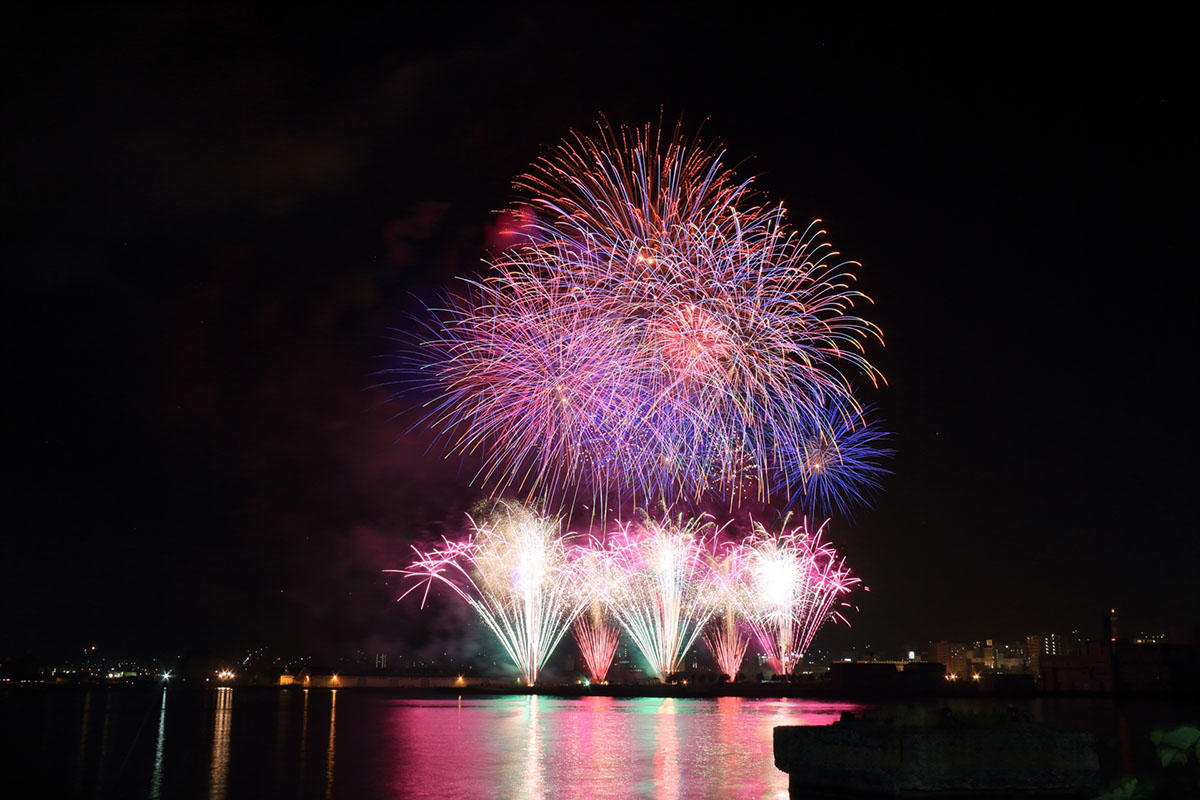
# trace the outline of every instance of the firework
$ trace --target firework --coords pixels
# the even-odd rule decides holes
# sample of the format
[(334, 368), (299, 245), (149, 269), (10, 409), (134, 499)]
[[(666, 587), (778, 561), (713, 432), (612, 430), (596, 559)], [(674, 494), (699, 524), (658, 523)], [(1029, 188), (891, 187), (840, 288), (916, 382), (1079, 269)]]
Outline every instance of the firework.
[(882, 478), (891, 472), (883, 464), (892, 454), (892, 450), (886, 446), (888, 435), (870, 415), (871, 408), (856, 409), (846, 402), (827, 400), (805, 424), (798, 451), (790, 455), (800, 457), (789, 469), (781, 472), (786, 475), (799, 475), (799, 486), (777, 486), (781, 492), (791, 492), (791, 504), (800, 506), (810, 517), (824, 517), (836, 512), (845, 518), (851, 518), (855, 505), (867, 505), (871, 496), (880, 490)]
[(728, 676), (730, 681), (736, 680), (749, 642), (749, 637), (740, 632), (736, 616), (733, 612), (727, 612), (707, 627), (704, 632), (703, 638), (721, 673)]
[(423, 552), (414, 547), (416, 558), (410, 568), (386, 571), (399, 573), (412, 583), (401, 598), (423, 586), (422, 607), (432, 585), (437, 582), (450, 588), (470, 606), (497, 638), (527, 685), (535, 684), (542, 667), (584, 605), (577, 591), (568, 537), (559, 536), (559, 520), (540, 516), (518, 505), (503, 505), (481, 525), (471, 520), (469, 537), (459, 542), (444, 541), (444, 546)]
[(576, 621), (572, 631), (587, 669), (590, 682), (597, 684), (604, 683), (619, 643), (619, 631), (607, 620), (599, 603), (593, 605), (590, 613), (583, 615)]
[(866, 343), (883, 340), (878, 327), (851, 312), (865, 296), (854, 288), (853, 262), (841, 260), (815, 224), (802, 231), (789, 227), (783, 205), (772, 205), (723, 164), (723, 152), (676, 135), (602, 127), (598, 138), (578, 135), (549, 152), (517, 181), (527, 233), (493, 262), (491, 273), (448, 299), (417, 339), (415, 372), (399, 370), (433, 395), (424, 417), (453, 454), (480, 453), (482, 466), (475, 478), (495, 494), (518, 492), (531, 499), (570, 499), (579, 491), (594, 502), (653, 504), (721, 498), (736, 506), (744, 496), (832, 499), (855, 482), (815, 480), (809, 472), (815, 433), (838, 434), (822, 412), (836, 405), (849, 419), (862, 414), (851, 383), (856, 374), (877, 385), (882, 376), (866, 358)]
[(740, 591), (740, 608), (773, 669), (781, 675), (789, 675), (802, 658), (818, 629), (829, 619), (843, 619), (834, 606), (858, 583), (831, 546), (821, 540), (827, 523), (811, 534), (805, 522), (789, 530), (785, 519), (783, 531), (776, 534), (769, 533), (761, 524), (755, 524), (753, 532), (740, 544), (744, 561)]
[(663, 681), (679, 670), (683, 658), (705, 626), (720, 595), (713, 585), (710, 564), (712, 522), (706, 516), (686, 521), (681, 516), (658, 521), (647, 518), (640, 525), (622, 525), (604, 544), (606, 574), (602, 578), (607, 605), (615, 619), (642, 655), (654, 675)]
[(750, 639), (742, 631), (738, 619), (739, 583), (743, 578), (744, 557), (742, 549), (732, 543), (724, 548), (724, 553), (711, 563), (712, 577), (717, 594), (713, 620), (705, 629), (702, 637), (720, 671), (732, 681), (736, 679)]

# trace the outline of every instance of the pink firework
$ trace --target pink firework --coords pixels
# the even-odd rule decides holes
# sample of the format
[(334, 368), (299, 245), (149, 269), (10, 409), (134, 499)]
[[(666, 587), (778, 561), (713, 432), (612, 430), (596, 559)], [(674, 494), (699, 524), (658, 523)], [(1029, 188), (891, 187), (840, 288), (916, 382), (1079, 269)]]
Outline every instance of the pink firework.
[(425, 596), (434, 584), (445, 586), (469, 605), (497, 639), (527, 685), (534, 685), (545, 663), (586, 603), (576, 588), (579, 582), (569, 536), (561, 535), (559, 519), (545, 517), (521, 506), (501, 504), (486, 521), (476, 524), (472, 519), (470, 535), (463, 541), (444, 540), (443, 546), (423, 552), (414, 547), (415, 561), (406, 569), (384, 571), (399, 574), (410, 584), (401, 598), (421, 587)]
[(780, 533), (770, 533), (760, 524), (755, 523), (752, 533), (741, 543), (743, 566), (739, 589), (739, 607), (773, 669), (781, 675), (790, 675), (803, 657), (817, 631), (829, 620), (845, 620), (836, 609), (837, 604), (861, 581), (850, 573), (832, 547), (822, 540), (827, 521), (814, 533), (810, 532), (806, 522), (788, 530), (786, 520)]
[(590, 614), (583, 615), (576, 621), (572, 631), (587, 669), (590, 681), (595, 684), (604, 684), (619, 643), (620, 631), (605, 618), (599, 605), (594, 605)]

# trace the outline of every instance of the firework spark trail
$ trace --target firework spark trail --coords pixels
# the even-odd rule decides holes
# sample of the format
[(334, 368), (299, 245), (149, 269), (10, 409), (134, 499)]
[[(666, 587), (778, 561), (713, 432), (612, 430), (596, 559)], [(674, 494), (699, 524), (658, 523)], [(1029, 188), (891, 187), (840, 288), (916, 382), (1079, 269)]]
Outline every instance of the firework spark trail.
[(732, 681), (736, 679), (749, 643), (749, 637), (743, 634), (738, 618), (740, 605), (739, 584), (745, 577), (745, 562), (743, 549), (735, 542), (729, 541), (710, 562), (711, 578), (716, 594), (713, 620), (704, 630), (703, 639), (720, 671)]
[(826, 621), (843, 618), (834, 608), (835, 604), (859, 583), (831, 546), (822, 540), (827, 523), (823, 523), (814, 534), (809, 532), (807, 522), (788, 530), (786, 519), (782, 531), (773, 535), (757, 522), (752, 532), (741, 544), (744, 561), (744, 578), (739, 582), (741, 611), (773, 669), (781, 675), (790, 675), (806, 652), (815, 634)]
[(703, 634), (703, 639), (720, 671), (732, 681), (736, 679), (749, 643), (749, 637), (740, 632), (736, 616), (733, 612), (727, 612), (707, 627)]
[(471, 520), (470, 536), (463, 542), (444, 541), (444, 546), (423, 552), (415, 547), (416, 561), (404, 570), (384, 570), (400, 574), (413, 582), (401, 598), (424, 586), (422, 605), (435, 581), (450, 588), (469, 605), (496, 636), (528, 686), (535, 684), (544, 664), (585, 604), (575, 587), (577, 580), (570, 557), (568, 537), (559, 536), (559, 520), (538, 515), (520, 506), (505, 505), (480, 525)]
[(681, 516), (657, 521), (648, 518), (638, 525), (621, 525), (616, 533), (610, 534), (603, 550), (607, 573), (603, 580), (607, 607), (643, 657), (653, 674), (662, 681), (679, 670), (683, 657), (703, 630), (720, 596), (712, 584), (709, 556), (713, 539), (706, 531), (713, 526), (710, 519), (703, 517), (685, 521)]
[(595, 684), (604, 683), (619, 643), (619, 630), (606, 619), (599, 604), (594, 604), (590, 614), (583, 615), (576, 621), (572, 631), (586, 666), (590, 681)]
[(869, 417), (870, 409), (855, 410), (844, 402), (830, 400), (818, 408), (814, 416), (806, 422), (806, 430), (801, 436), (802, 450), (789, 455), (800, 457), (786, 472), (798, 474), (801, 480), (800, 486), (777, 486), (781, 492), (792, 491), (792, 504), (799, 505), (810, 517), (827, 516), (836, 511), (847, 519), (853, 519), (853, 505), (867, 505), (871, 497), (882, 488), (882, 478), (891, 472), (883, 463), (894, 453), (887, 445), (888, 435), (877, 422)]
[(865, 344), (883, 339), (877, 326), (851, 313), (867, 297), (854, 288), (853, 262), (841, 260), (815, 224), (800, 232), (789, 227), (784, 207), (771, 204), (723, 165), (721, 150), (651, 129), (602, 128), (598, 137), (577, 135), (546, 154), (518, 183), (529, 234), (495, 260), (488, 278), (467, 282), (418, 336), (412, 364), (396, 370), (433, 395), (424, 416), (451, 454), (481, 453), (483, 464), (475, 479), (497, 495), (515, 491), (530, 499), (572, 499), (576, 491), (601, 506), (609, 495), (644, 506), (719, 497), (735, 507), (745, 496), (767, 501), (774, 492), (793, 500), (812, 483), (825, 503), (857, 485), (849, 476), (857, 462), (845, 461), (845, 481), (815, 481), (805, 472), (814, 431), (841, 430), (822, 416), (830, 407), (862, 426), (863, 411), (852, 389), (855, 375), (877, 385), (883, 378), (866, 357)]

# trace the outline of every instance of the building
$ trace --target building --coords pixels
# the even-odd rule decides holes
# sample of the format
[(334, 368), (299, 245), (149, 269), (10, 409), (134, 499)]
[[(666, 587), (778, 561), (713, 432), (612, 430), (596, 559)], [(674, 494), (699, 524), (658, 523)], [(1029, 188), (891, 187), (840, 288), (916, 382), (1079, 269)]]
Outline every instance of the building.
[(1053, 633), (1031, 634), (1026, 637), (1026, 642), (1030, 671), (1036, 676), (1041, 676), (1041, 657), (1045, 655), (1059, 655), (1061, 649), (1058, 635)]
[(1079, 652), (1056, 655), (1043, 655), (1040, 660), (1040, 683), (1043, 691), (1070, 693), (1110, 693), (1155, 694), (1194, 693), (1200, 690), (1200, 650), (1194, 645), (1166, 643), (1162, 644), (1137, 644), (1124, 639), (1113, 642), (1094, 642)]
[(931, 643), (930, 649), (934, 662), (942, 664), (945, 668), (946, 675), (952, 680), (969, 675), (969, 668), (967, 655), (968, 647), (966, 643), (943, 640)]

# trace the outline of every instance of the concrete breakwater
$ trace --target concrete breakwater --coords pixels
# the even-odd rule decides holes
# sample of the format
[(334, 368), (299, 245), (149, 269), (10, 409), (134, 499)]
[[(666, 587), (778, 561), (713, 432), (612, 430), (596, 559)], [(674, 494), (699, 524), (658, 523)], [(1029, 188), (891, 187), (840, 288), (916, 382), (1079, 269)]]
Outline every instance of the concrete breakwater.
[(1094, 734), (1080, 731), (1058, 731), (1009, 714), (965, 715), (919, 710), (900, 717), (862, 720), (847, 714), (840, 721), (825, 727), (778, 726), (773, 730), (775, 767), (788, 774), (791, 796), (802, 797), (806, 791), (848, 792), (885, 797), (970, 796), (1036, 797), (1085, 794), (1100, 783), (1100, 767)]

